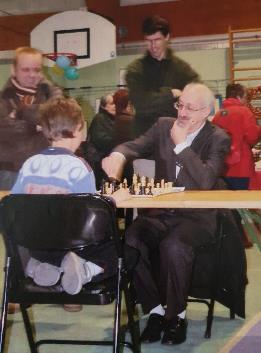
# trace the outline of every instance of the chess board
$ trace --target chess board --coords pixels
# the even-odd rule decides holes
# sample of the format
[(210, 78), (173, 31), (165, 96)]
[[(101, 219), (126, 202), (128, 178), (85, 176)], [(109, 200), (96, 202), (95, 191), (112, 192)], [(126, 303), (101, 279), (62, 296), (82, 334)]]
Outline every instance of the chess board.
[(132, 179), (132, 183), (129, 187), (125, 178), (122, 183), (120, 183), (114, 180), (110, 182), (105, 181), (102, 183), (101, 194), (106, 195), (111, 195), (115, 191), (120, 188), (128, 189), (130, 193), (133, 197), (153, 197), (165, 194), (180, 192), (184, 191), (185, 187), (175, 187), (172, 182), (166, 182), (162, 178), (158, 183), (152, 178), (149, 179), (143, 176), (139, 177), (138, 175), (134, 174)]
[(142, 194), (132, 194), (132, 197), (136, 198), (137, 197), (153, 197), (165, 194), (176, 193), (181, 192), (185, 190), (185, 187), (173, 187), (171, 188), (166, 189), (164, 188), (156, 188), (152, 191), (152, 195)]

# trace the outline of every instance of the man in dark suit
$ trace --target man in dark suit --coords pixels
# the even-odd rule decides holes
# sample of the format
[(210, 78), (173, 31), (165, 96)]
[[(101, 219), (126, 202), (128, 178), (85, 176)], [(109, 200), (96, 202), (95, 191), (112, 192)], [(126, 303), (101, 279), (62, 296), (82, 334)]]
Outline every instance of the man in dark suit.
[[(163, 331), (162, 344), (179, 344), (186, 340), (187, 321), (185, 317), (188, 292), (191, 276), (195, 249), (211, 240), (216, 230), (216, 209), (150, 209), (142, 212), (127, 230), (126, 235), (126, 243), (140, 251), (140, 259), (135, 270), (134, 279), (138, 300), (142, 305), (143, 311), (150, 314), (147, 325), (141, 336), (141, 342), (152, 342), (160, 340)], [(109, 157), (103, 159), (103, 168), (109, 176), (119, 178), (119, 173), (126, 160), (144, 158), (148, 155), (153, 155), (156, 167), (155, 179), (175, 182), (175, 186), (183, 186), (188, 190), (208, 190), (221, 188), (219, 177), (222, 173), (224, 165), (224, 159), (230, 148), (230, 139), (224, 131), (212, 125), (207, 119), (213, 107), (214, 97), (209, 88), (202, 84), (196, 83), (190, 83), (185, 87), (177, 104), (178, 115), (177, 119), (161, 117), (145, 134), (134, 140), (116, 147)]]

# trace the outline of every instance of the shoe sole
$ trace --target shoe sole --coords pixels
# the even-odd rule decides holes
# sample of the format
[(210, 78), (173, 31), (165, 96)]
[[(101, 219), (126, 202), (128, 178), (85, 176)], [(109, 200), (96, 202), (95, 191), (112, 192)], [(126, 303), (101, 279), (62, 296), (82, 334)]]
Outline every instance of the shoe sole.
[(46, 287), (55, 285), (59, 280), (60, 278), (61, 272), (60, 268), (50, 264), (46, 263), (41, 263), (36, 267), (33, 279), (36, 284), (40, 286), (46, 286)]
[(83, 283), (82, 284), (81, 268), (76, 256), (78, 256), (77, 255), (73, 253), (68, 253), (64, 258), (62, 262), (61, 266), (63, 269), (64, 273), (62, 277), (61, 282), (63, 288), (66, 293), (73, 295), (78, 294), (81, 290)]

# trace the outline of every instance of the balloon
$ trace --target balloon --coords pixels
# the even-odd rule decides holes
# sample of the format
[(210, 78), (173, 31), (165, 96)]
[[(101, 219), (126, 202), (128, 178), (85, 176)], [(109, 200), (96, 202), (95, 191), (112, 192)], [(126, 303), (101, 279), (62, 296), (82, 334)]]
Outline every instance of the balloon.
[(64, 74), (65, 77), (70, 80), (75, 80), (79, 78), (79, 72), (77, 68), (73, 67), (69, 66), (71, 67), (66, 68)]
[(64, 70), (63, 69), (59, 67), (55, 64), (55, 65), (51, 67), (51, 72), (56, 75), (60, 76), (64, 74)]
[(56, 65), (61, 68), (65, 69), (66, 68), (70, 65), (70, 59), (66, 56), (61, 55), (63, 56), (58, 56), (56, 60)]

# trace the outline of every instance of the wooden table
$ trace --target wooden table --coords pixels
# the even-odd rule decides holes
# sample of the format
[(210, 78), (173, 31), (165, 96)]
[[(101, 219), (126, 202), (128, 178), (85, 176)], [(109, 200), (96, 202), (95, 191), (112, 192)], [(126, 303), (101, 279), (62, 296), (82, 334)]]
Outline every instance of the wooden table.
[(1, 189), (0, 194), (0, 200), (5, 196), (9, 194), (11, 192), (9, 191), (2, 191)]
[(240, 213), (248, 233), (252, 238), (247, 240), (250, 242), (255, 242), (261, 251), (261, 234), (255, 223), (251, 213), (247, 209), (261, 209), (261, 191), (257, 190), (239, 190), (235, 191), (229, 190), (213, 190), (211, 191), (187, 191), (157, 196), (148, 198), (144, 197), (132, 198), (125, 201), (117, 202), (117, 207), (122, 208), (199, 208), (204, 208), (208, 209), (213, 208), (220, 208), (237, 209)]
[[(132, 197), (128, 200), (117, 202), (117, 207), (120, 208), (215, 208), (248, 209), (261, 209), (261, 190), (245, 190), (241, 191), (221, 190), (216, 190), (214, 191), (186, 191), (152, 197)], [(0, 199), (9, 193), (9, 191), (0, 191)]]
[(245, 190), (241, 191), (223, 190), (213, 190), (211, 191), (187, 191), (168, 194), (152, 197), (132, 197), (128, 200), (122, 201), (116, 203), (118, 208), (219, 208), (242, 209), (261, 209), (261, 191), (257, 190)]

